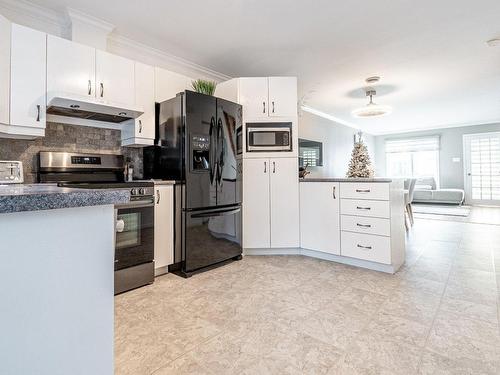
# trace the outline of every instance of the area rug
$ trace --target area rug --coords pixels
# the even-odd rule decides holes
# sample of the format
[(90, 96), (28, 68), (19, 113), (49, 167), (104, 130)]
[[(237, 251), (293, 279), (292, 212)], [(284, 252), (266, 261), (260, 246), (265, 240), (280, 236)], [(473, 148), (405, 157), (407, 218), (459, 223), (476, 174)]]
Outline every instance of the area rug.
[(471, 211), (471, 207), (469, 206), (448, 205), (444, 204), (439, 204), (441, 205), (436, 204), (434, 205), (422, 204), (412, 203), (413, 212), (418, 214), (439, 215), (451, 216), (468, 217)]

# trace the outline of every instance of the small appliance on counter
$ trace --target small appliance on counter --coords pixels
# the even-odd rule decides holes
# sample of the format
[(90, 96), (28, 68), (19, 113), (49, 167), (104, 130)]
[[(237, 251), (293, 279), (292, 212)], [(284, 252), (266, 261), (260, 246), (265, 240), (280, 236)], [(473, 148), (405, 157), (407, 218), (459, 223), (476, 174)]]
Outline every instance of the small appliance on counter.
[(22, 162), (18, 161), (0, 161), (0, 185), (5, 184), (20, 184), (24, 182), (23, 167)]
[(242, 125), (242, 109), (241, 105), (211, 96), (186, 90), (170, 100), (157, 104), (156, 111), (156, 146), (144, 147), (144, 178), (149, 179), (176, 180), (175, 190), (174, 188), (175, 224), (174, 264), (168, 269), (187, 277), (232, 259), (241, 259), (242, 250), (241, 241), (241, 200), (242, 174), (237, 161), (238, 149), (237, 134)]
[(130, 191), (130, 202), (115, 206), (116, 217), (115, 234), (115, 258), (114, 262), (115, 278), (115, 295), (138, 287), (153, 283), (154, 279), (154, 185), (152, 181), (139, 181), (125, 182), (125, 163), (122, 155), (96, 154), (84, 154), (61, 152), (40, 152), (38, 179), (40, 183), (59, 183), (57, 186), (88, 189), (125, 189)]

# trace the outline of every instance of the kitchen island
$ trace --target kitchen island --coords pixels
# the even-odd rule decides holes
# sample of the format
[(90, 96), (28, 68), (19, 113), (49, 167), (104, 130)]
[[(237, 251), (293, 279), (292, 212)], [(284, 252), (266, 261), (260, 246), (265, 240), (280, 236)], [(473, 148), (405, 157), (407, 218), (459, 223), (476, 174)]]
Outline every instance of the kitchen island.
[(129, 191), (107, 189), (99, 190), (60, 188), (54, 185), (35, 185), (0, 186), (0, 235), (2, 239), (0, 247), (0, 294), (2, 299), (0, 313), (0, 374), (113, 374), (113, 292), (115, 204), (129, 202)]

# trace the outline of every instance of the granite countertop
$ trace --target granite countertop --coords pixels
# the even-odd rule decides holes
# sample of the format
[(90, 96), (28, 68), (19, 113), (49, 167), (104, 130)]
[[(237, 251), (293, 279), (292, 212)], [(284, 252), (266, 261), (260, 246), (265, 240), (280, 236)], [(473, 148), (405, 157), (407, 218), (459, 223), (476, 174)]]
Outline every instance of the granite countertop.
[(152, 182), (156, 185), (175, 185), (177, 181), (173, 180), (164, 180), (156, 179), (152, 179), (150, 180), (135, 180), (133, 181), (144, 182)]
[(307, 177), (303, 179), (300, 179), (300, 182), (370, 182), (374, 183), (378, 182), (385, 183), (393, 182), (391, 178), (380, 178), (376, 177), (372, 178), (356, 178), (328, 177), (324, 177), (319, 178), (311, 177), (309, 178)]
[(128, 189), (89, 189), (67, 188), (59, 187), (54, 184), (18, 184), (14, 185), (0, 185), (0, 214), (18, 212), (78, 207), (104, 205), (125, 203), (129, 202), (130, 196)]

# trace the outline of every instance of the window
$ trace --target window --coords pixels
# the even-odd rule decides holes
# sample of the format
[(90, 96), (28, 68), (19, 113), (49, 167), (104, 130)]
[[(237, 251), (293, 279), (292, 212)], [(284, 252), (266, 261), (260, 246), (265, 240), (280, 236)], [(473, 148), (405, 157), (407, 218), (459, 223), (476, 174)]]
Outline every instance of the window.
[(302, 139), (299, 139), (299, 166), (304, 167), (304, 166), (315, 167), (323, 165), (322, 147), (322, 143), (320, 142)]
[(386, 140), (385, 146), (386, 154), (386, 167), (387, 175), (393, 177), (412, 177), (417, 178), (430, 177), (434, 177), (437, 185), (439, 185), (439, 149), (440, 141), (439, 136), (434, 136), (430, 137), (415, 138), (392, 140)]

